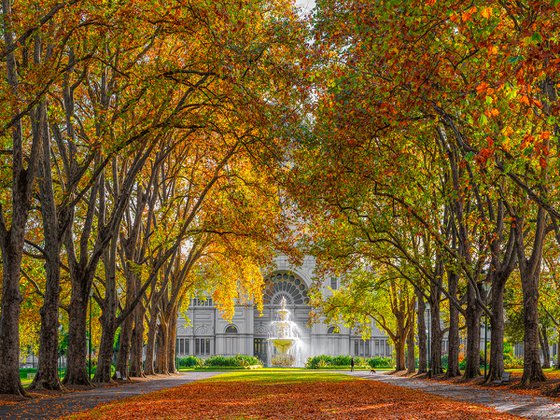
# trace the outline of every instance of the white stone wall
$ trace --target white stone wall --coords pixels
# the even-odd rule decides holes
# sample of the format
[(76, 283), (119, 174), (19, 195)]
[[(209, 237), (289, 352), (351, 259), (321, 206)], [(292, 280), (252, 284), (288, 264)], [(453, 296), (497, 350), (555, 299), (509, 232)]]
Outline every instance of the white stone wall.
[[(278, 307), (271, 305), (266, 305), (261, 315), (251, 306), (241, 306), (236, 307), (234, 316), (231, 323), (224, 320), (213, 306), (191, 306), (186, 314), (191, 320), (193, 326), (185, 326), (186, 322), (183, 318), (178, 323), (177, 339), (190, 340), (187, 354), (205, 357), (206, 355), (196, 354), (194, 340), (211, 339), (211, 354), (231, 356), (237, 354), (257, 355), (254, 347), (255, 339), (267, 340), (271, 322), (276, 319)], [(307, 356), (322, 354), (336, 355), (343, 354), (350, 354), (354, 355), (357, 348), (366, 356), (374, 355), (375, 350), (374, 339), (387, 341), (387, 337), (372, 324), (373, 334), (372, 340), (364, 342), (347, 328), (341, 326), (339, 334), (328, 334), (329, 325), (320, 322), (308, 327), (309, 305), (287, 305), (291, 312), (292, 320), (298, 324), (302, 340), (306, 344)], [(285, 272), (300, 278), (309, 289), (314, 278), (315, 261), (313, 257), (306, 256), (301, 266), (294, 266), (290, 264), (286, 256), (280, 255), (275, 260), (275, 269), (270, 272), (263, 272), (265, 276), (278, 272)], [(225, 330), (230, 325), (235, 325), (238, 334), (226, 334)], [(330, 278), (325, 281), (323, 291), (326, 295), (330, 294)], [(177, 353), (178, 357), (185, 355)]]

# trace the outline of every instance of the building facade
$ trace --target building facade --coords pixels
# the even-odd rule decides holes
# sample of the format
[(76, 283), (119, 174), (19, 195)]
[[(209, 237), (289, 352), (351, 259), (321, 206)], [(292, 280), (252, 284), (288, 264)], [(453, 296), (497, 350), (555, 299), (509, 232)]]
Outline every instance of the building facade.
[[(388, 337), (372, 325), (372, 338), (364, 341), (357, 332), (343, 326), (335, 333), (335, 326), (318, 323), (308, 326), (310, 310), (308, 294), (315, 266), (313, 257), (306, 257), (302, 265), (295, 267), (289, 263), (287, 257), (281, 256), (275, 260), (276, 268), (266, 276), (266, 284), (264, 294), (264, 308), (262, 314), (251, 305), (237, 305), (233, 319), (229, 323), (223, 319), (210, 298), (205, 300), (196, 298), (192, 300), (186, 316), (180, 316), (177, 333), (177, 357), (192, 355), (203, 357), (214, 355), (232, 356), (238, 354), (255, 355), (267, 365), (269, 361), (267, 349), (271, 323), (276, 318), (281, 299), (285, 297), (292, 319), (298, 326), (306, 357), (322, 354), (333, 355), (349, 355), (367, 357), (379, 356), (391, 358), (392, 350)], [(338, 289), (338, 279), (332, 277), (323, 286), (323, 293), (328, 294), (331, 289)]]

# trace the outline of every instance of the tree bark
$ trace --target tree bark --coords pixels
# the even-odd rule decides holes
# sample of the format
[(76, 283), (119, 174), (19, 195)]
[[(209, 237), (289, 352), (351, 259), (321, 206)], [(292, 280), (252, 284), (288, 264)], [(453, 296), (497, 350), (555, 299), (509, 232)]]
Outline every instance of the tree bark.
[(541, 346), (543, 357), (543, 362), (542, 367), (545, 368), (550, 368), (551, 364), (550, 355), (550, 349), (547, 330), (546, 327), (542, 326), (540, 332), (540, 336)]
[(144, 377), (143, 359), (144, 339), (144, 319), (146, 310), (143, 304), (139, 304), (134, 313), (134, 328), (132, 332), (131, 345), (130, 368), (130, 376), (135, 377)]
[(146, 355), (144, 371), (145, 375), (153, 375), (156, 373), (155, 366), (156, 336), (157, 334), (157, 317), (158, 317), (156, 313), (152, 313), (148, 327), (148, 333), (146, 351)]
[(438, 375), (443, 372), (441, 360), (442, 352), (442, 344), (443, 332), (441, 326), (439, 295), (437, 293), (434, 300), (433, 298), (430, 313), (430, 330), (431, 334), (430, 339), (430, 370), (433, 375)]
[[(11, 225), (7, 227), (4, 211), (0, 206), (0, 247), (2, 254), (2, 293), (0, 305), (0, 393), (20, 395), (25, 395), (19, 376), (19, 362), (20, 346), (19, 325), (21, 297), (20, 286), (21, 267), (26, 227), (32, 198), (33, 187), (42, 151), (41, 141), (47, 133), (42, 132), (47, 124), (41, 121), (46, 116), (45, 103), (42, 99), (31, 113), (32, 123), (32, 140), (30, 151), (26, 157), (20, 111), (17, 101), (7, 100), (5, 106), (14, 119), (11, 129), (12, 150), (11, 181)], [(9, 51), (6, 55), (6, 81), (14, 98), (20, 98), (17, 64), (13, 50), (14, 42), (11, 0), (2, 0), (2, 24), (4, 43), (4, 48)], [(39, 60), (41, 52), (41, 46), (38, 38), (35, 43), (35, 55)], [(27, 168), (23, 167), (27, 161)]]
[(493, 284), (491, 300), (491, 312), (490, 323), (491, 327), (490, 348), (490, 354), (489, 369), (486, 380), (487, 383), (502, 379), (504, 371), (503, 344), (504, 340), (504, 301), (503, 303), (505, 282), (494, 281)]
[(396, 340), (394, 340), (395, 352), (396, 357), (395, 370), (397, 371), (401, 371), (406, 369), (405, 360), (405, 347), (406, 337), (402, 338), (403, 337), (400, 337)]
[(467, 307), (465, 316), (467, 332), (466, 365), (463, 377), (466, 379), (474, 378), (480, 376), (480, 323), (481, 309), (478, 304), (476, 294), (475, 286), (470, 282), (467, 283)]
[(81, 281), (74, 281), (72, 288), (71, 299), (69, 307), (69, 326), (68, 339), (67, 370), (63, 382), (64, 384), (81, 385), (91, 385), (88, 373), (86, 369), (87, 361), (87, 353), (86, 322), (89, 291)]
[(557, 348), (557, 352), (556, 357), (557, 355), (556, 365), (556, 369), (560, 369), (560, 328), (557, 328), (557, 345), (556, 343)]
[(418, 336), (419, 358), (419, 362), (418, 373), (426, 373), (427, 369), (427, 337), (426, 333), (425, 310), (425, 304), (423, 295), (417, 290), (417, 299), (418, 305), (417, 314)]
[(170, 316), (168, 331), (168, 367), (170, 373), (177, 373), (176, 362), (176, 337), (177, 325), (178, 311), (176, 307), (174, 310), (175, 315)]
[(539, 294), (539, 281), (544, 240), (546, 233), (546, 214), (544, 210), (539, 207), (537, 215), (537, 220), (531, 255), (528, 259), (525, 255), (524, 222), (523, 218), (516, 217), (516, 236), (519, 267), (523, 293), (524, 315), (524, 367), (521, 385), (526, 386), (534, 382), (544, 382), (546, 378), (543, 372), (540, 359), (539, 336), (539, 318), (538, 314)]
[(156, 373), (161, 374), (169, 374), (168, 357), (169, 352), (168, 349), (169, 342), (168, 339), (168, 324), (164, 322), (160, 322), (158, 326), (157, 332), (156, 345), (156, 352), (155, 369)]
[(111, 241), (111, 244), (104, 254), (103, 261), (105, 269), (105, 295), (102, 306), (102, 315), (100, 319), (102, 328), (102, 332), (96, 372), (93, 381), (99, 383), (104, 382), (111, 382), (112, 377), (111, 372), (111, 367), (113, 359), (113, 351), (115, 336), (117, 325), (116, 313), (118, 304), (117, 300), (116, 279), (116, 252), (117, 240), (115, 235)]
[[(449, 320), (448, 343), (448, 364), (447, 377), (453, 377), (460, 376), (459, 363), (460, 342), (459, 331), (459, 310), (451, 301), (449, 304)], [(448, 273), (448, 292), (450, 296), (454, 298), (457, 296), (458, 282), (458, 275), (453, 270)]]
[(410, 322), (411, 327), (410, 328), (407, 337), (407, 343), (406, 341), (407, 349), (407, 373), (410, 374), (414, 373), (416, 371), (415, 350), (415, 328), (414, 311), (412, 314), (412, 318)]
[(41, 320), (41, 326), (39, 342), (39, 356), (38, 369), (30, 388), (36, 390), (40, 389), (61, 390), (62, 386), (58, 373), (58, 340), (60, 280), (60, 268), (61, 264), (60, 255), (62, 244), (61, 238), (65, 231), (60, 232), (59, 220), (55, 201), (51, 168), (50, 149), (50, 137), (48, 133), (48, 127), (44, 127), (47, 134), (43, 141), (43, 154), (40, 167), (39, 188), (39, 195), (43, 222), (46, 283), (43, 305), (40, 312)]

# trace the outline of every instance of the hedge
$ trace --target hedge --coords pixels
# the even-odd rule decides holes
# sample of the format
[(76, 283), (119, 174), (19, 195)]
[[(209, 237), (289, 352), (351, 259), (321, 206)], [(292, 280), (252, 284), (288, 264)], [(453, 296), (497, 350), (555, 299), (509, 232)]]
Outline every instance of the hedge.
[[(306, 365), (307, 368), (312, 369), (335, 367), (350, 367), (352, 356), (346, 355), (333, 356), (325, 355), (319, 355), (308, 358)], [(354, 366), (358, 368), (389, 368), (393, 367), (393, 362), (391, 358), (377, 357), (368, 358), (358, 357), (354, 357)]]
[(258, 365), (262, 365), (262, 363), (257, 357), (246, 355), (238, 355), (234, 356), (212, 356), (204, 360), (204, 367), (246, 367)]

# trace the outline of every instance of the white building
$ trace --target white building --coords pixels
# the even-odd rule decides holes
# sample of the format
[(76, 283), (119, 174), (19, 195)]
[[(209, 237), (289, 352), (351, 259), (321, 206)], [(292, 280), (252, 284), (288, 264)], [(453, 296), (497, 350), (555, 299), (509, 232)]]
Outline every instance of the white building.
[[(323, 354), (334, 355), (348, 355), (368, 357), (376, 356), (391, 357), (392, 350), (388, 337), (373, 325), (371, 339), (363, 341), (357, 332), (341, 327), (338, 333), (334, 333), (334, 326), (317, 323), (309, 327), (308, 320), (311, 309), (307, 295), (312, 280), (315, 264), (312, 257), (306, 257), (302, 265), (296, 268), (289, 263), (287, 257), (281, 256), (275, 260), (276, 268), (266, 276), (266, 286), (264, 294), (264, 309), (262, 315), (251, 305), (237, 305), (231, 323), (224, 320), (214, 306), (212, 300), (193, 299), (186, 315), (190, 320), (190, 326), (182, 316), (178, 321), (177, 340), (177, 357), (192, 355), (203, 357), (214, 355), (224, 355), (229, 356), (239, 354), (255, 355), (267, 364), (267, 343), (271, 322), (275, 319), (277, 310), (280, 306), (280, 301), (284, 296), (292, 315), (291, 320), (298, 324), (308, 356)], [(328, 288), (337, 289), (339, 279), (333, 278), (323, 285), (325, 294), (331, 293)]]

